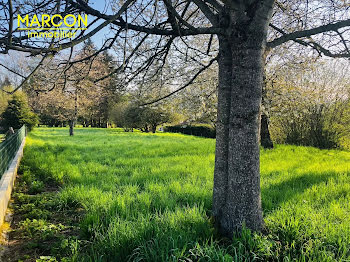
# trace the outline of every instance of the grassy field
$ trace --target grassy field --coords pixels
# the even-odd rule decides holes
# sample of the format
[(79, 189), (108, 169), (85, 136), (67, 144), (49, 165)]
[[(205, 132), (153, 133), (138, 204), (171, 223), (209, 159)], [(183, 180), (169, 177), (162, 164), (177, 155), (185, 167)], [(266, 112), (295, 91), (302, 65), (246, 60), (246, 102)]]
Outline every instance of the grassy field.
[(11, 236), (15, 244), (10, 249), (13, 259), (32, 261), (41, 256), (41, 261), (127, 261), (350, 261), (350, 152), (281, 145), (272, 150), (261, 151), (261, 170), (262, 202), (266, 227), (264, 234), (253, 234), (246, 230), (242, 234), (231, 239), (220, 239), (212, 227), (211, 216), (215, 140), (175, 134), (157, 134), (125, 133), (115, 129), (77, 129), (75, 137), (69, 137), (67, 129), (57, 129), (41, 128), (32, 132), (28, 138), (20, 170), (20, 174), (14, 199), (15, 220)]

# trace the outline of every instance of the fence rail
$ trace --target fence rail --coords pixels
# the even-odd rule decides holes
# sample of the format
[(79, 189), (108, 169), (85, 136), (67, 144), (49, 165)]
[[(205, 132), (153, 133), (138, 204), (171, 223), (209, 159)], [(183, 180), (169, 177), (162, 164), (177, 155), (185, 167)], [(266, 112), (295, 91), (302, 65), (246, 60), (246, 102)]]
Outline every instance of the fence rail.
[(0, 144), (0, 179), (2, 176), (9, 167), (19, 148), (26, 134), (26, 130), (24, 125), (12, 135)]

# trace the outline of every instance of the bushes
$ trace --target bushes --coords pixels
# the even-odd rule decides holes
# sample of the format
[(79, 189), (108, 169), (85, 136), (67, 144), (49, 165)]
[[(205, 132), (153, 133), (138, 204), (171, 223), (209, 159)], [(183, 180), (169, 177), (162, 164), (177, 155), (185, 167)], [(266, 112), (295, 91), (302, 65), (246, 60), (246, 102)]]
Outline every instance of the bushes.
[(177, 125), (173, 126), (169, 126), (165, 127), (164, 131), (166, 132), (179, 133), (190, 135), (199, 136), (210, 138), (215, 138), (216, 136), (216, 130), (213, 128), (207, 125)]
[(327, 149), (341, 147), (341, 139), (344, 134), (344, 132), (340, 125), (345, 114), (344, 115), (343, 105), (311, 104), (302, 108), (297, 108), (283, 117), (275, 118), (272, 120), (273, 124), (273, 135), (277, 143), (282, 143), (300, 145), (318, 147), (316, 148)]

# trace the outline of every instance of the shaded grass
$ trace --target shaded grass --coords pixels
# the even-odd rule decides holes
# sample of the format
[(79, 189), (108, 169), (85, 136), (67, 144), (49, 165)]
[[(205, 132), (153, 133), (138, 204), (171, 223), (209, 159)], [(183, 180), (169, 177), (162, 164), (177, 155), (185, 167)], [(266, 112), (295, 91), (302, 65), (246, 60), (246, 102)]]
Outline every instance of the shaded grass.
[(267, 231), (265, 235), (252, 234), (246, 229), (241, 236), (234, 236), (232, 241), (218, 239), (210, 221), (212, 197), (215, 140), (175, 134), (158, 134), (124, 133), (117, 129), (77, 129), (75, 137), (67, 137), (67, 129), (54, 129), (42, 128), (30, 133), (21, 165), (21, 172), (33, 177), (40, 184), (60, 183), (62, 189), (55, 195), (61, 209), (83, 209), (85, 214), (80, 221), (80, 231), (75, 254), (69, 258), (73, 261), (259, 261), (350, 261), (350, 152), (291, 146), (278, 146), (273, 150), (261, 151), (262, 201)]

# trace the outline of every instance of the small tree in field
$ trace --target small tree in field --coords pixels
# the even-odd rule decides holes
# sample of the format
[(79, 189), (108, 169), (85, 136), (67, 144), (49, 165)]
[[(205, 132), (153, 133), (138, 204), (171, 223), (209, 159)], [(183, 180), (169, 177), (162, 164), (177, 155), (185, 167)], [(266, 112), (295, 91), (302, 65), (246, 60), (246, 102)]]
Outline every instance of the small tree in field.
[(26, 97), (23, 93), (15, 93), (12, 98), (9, 102), (7, 107), (1, 116), (1, 125), (5, 130), (12, 126), (14, 129), (18, 129), (24, 124), (27, 126), (28, 130), (32, 130), (34, 126), (38, 123), (38, 118), (30, 109)]
[(146, 128), (146, 131), (149, 131), (150, 128), (153, 133), (157, 132), (156, 131), (157, 126), (170, 121), (171, 119), (171, 115), (167, 112), (158, 108), (150, 108), (148, 107), (143, 109), (141, 116), (141, 120)]
[(131, 131), (135, 128), (139, 129), (143, 132), (147, 132), (151, 131), (155, 134), (157, 126), (170, 121), (172, 117), (171, 114), (166, 111), (159, 108), (143, 107), (136, 106), (132, 105), (127, 105), (124, 103), (120, 103), (114, 111), (114, 120), (117, 125), (124, 128), (125, 131)]

